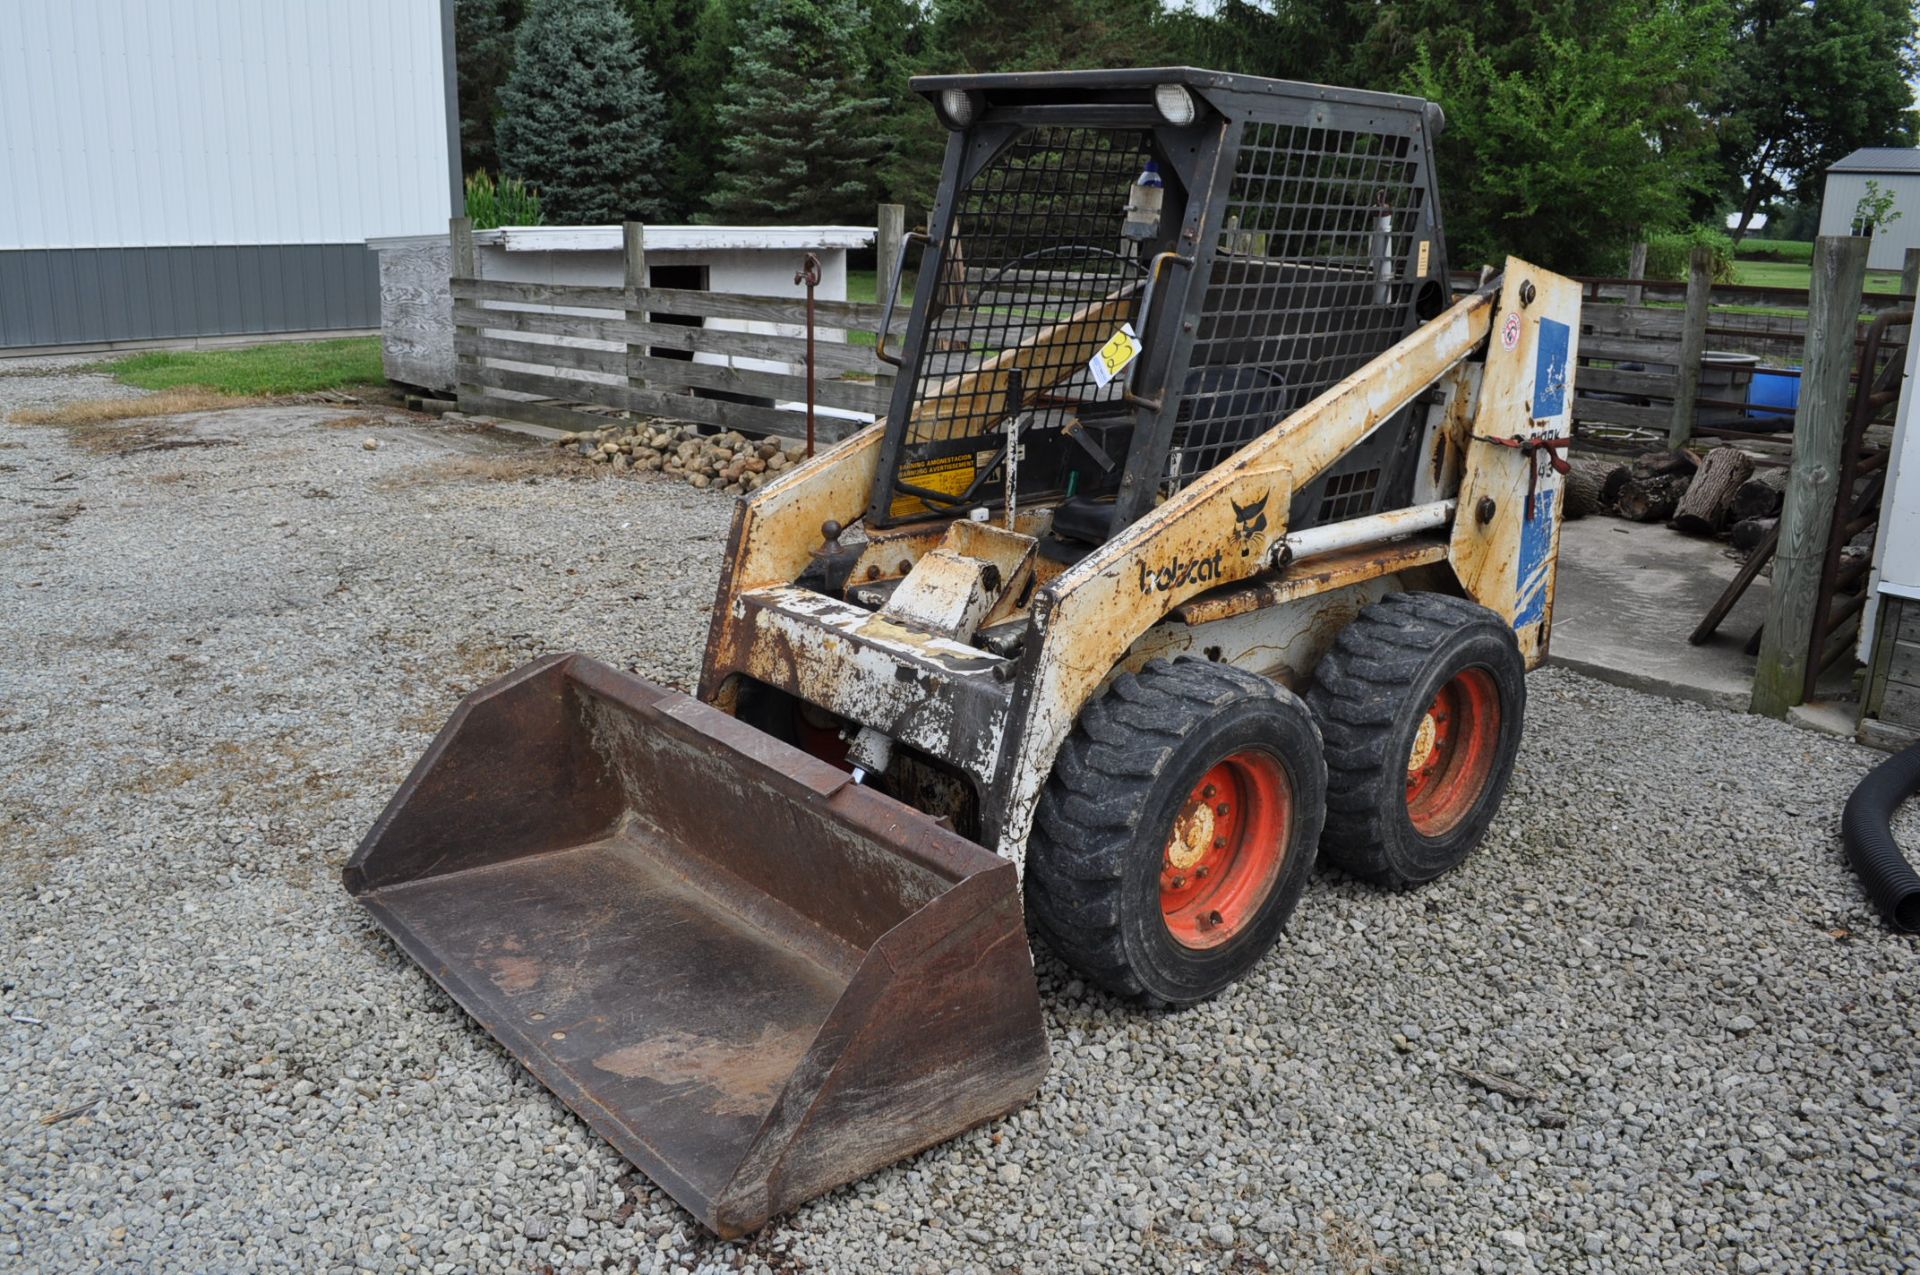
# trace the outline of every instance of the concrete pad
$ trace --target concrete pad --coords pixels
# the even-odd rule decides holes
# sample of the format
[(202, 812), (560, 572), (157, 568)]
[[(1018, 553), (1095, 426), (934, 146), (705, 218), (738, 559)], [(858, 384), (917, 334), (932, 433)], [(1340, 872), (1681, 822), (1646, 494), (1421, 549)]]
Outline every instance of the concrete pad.
[(1743, 653), (1746, 642), (1762, 624), (1770, 585), (1764, 578), (1755, 581), (1709, 641), (1696, 648), (1686, 640), (1740, 567), (1721, 543), (1681, 535), (1660, 524), (1640, 524), (1609, 517), (1590, 517), (1563, 524), (1550, 650), (1550, 662), (1600, 679), (1644, 691), (1740, 711), (1748, 709), (1755, 659)]

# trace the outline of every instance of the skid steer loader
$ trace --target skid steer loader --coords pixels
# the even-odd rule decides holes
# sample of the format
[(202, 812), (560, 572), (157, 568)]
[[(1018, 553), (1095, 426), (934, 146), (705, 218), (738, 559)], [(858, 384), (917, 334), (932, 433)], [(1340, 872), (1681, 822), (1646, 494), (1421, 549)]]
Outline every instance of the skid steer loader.
[(1440, 111), (1417, 99), (1176, 68), (917, 79), (951, 136), (905, 324), (884, 323), (879, 354), (899, 371), (888, 416), (737, 503), (696, 697), (668, 691), (577, 653), (542, 659), (467, 697), (351, 859), (344, 882), (402, 947), (569, 1106), (714, 1231), (726, 1236), (1027, 1101), (1049, 1065), (1028, 929), (1095, 984), (1156, 1007), (1213, 996), (1269, 954), (1318, 856), (1392, 887), (1441, 874), (1479, 841), (1506, 787), (1522, 724), (1525, 674), (1548, 645), (1579, 288), (1517, 258), (1469, 295), (1453, 297), (1432, 165)]

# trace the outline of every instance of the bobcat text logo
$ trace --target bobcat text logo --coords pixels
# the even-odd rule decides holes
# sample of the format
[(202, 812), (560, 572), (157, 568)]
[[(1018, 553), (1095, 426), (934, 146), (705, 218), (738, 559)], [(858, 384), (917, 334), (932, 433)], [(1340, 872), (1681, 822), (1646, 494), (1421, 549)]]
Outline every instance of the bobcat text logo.
[(1209, 556), (1198, 556), (1175, 560), (1156, 569), (1151, 569), (1144, 563), (1138, 564), (1140, 593), (1144, 595), (1160, 592), (1167, 592), (1191, 583), (1208, 583), (1218, 581), (1222, 573), (1222, 551), (1216, 551)]
[(1249, 557), (1264, 541), (1263, 531), (1269, 526), (1265, 511), (1270, 496), (1263, 496), (1258, 500), (1243, 506), (1229, 499), (1235, 518), (1233, 535), (1240, 547), (1240, 556)]

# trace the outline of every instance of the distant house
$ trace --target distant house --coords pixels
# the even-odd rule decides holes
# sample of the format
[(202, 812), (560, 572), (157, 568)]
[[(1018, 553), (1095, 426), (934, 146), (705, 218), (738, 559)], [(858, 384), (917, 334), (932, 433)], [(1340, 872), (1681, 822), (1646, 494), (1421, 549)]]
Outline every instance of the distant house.
[(453, 0), (0, 0), (0, 318), (0, 352), (169, 340), (375, 329), (380, 320), (377, 266), (367, 238), (441, 231), (461, 201), (452, 44)]
[(1860, 232), (1854, 224), (1855, 212), (1870, 180), (1894, 196), (1894, 208), (1904, 214), (1875, 233), (1869, 254), (1869, 268), (1900, 271), (1908, 248), (1920, 248), (1920, 148), (1868, 147), (1853, 152), (1827, 169), (1819, 234), (1842, 236)]

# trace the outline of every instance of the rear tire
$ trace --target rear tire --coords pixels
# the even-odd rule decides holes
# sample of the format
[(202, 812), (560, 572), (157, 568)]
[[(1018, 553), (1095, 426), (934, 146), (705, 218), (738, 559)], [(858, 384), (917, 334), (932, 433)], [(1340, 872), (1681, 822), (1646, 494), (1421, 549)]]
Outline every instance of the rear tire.
[(1504, 795), (1522, 734), (1526, 693), (1524, 663), (1510, 628), (1492, 611), (1461, 599), (1433, 592), (1391, 593), (1345, 627), (1317, 668), (1306, 698), (1325, 740), (1328, 775), (1328, 811), (1320, 848), (1330, 861), (1357, 876), (1398, 889), (1427, 882), (1459, 864), (1481, 840)]
[(1318, 732), (1305, 705), (1281, 685), (1229, 665), (1185, 660), (1149, 663), (1138, 675), (1123, 674), (1081, 713), (1040, 799), (1027, 859), (1026, 890), (1030, 917), (1058, 954), (1081, 974), (1116, 994), (1161, 1006), (1188, 1005), (1211, 997), (1247, 973), (1276, 942), (1311, 873), (1324, 812), (1325, 772)]

